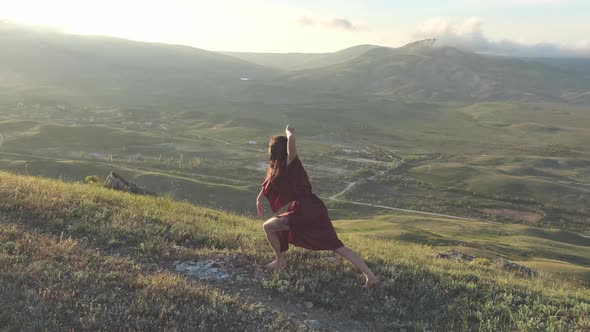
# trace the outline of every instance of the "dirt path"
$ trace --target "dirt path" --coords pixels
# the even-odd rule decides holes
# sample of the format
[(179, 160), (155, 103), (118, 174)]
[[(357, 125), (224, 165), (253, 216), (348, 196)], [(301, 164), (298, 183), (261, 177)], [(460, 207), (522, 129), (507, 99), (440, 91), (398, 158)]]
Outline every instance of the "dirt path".
[(358, 182), (352, 182), (348, 184), (348, 185), (345, 189), (338, 193), (334, 195), (329, 197), (330, 200), (336, 200), (337, 198), (338, 197), (344, 194), (354, 187), (357, 183)]
[(378, 177), (386, 173), (384, 172), (386, 171), (378, 171), (380, 172), (376, 172), (378, 173), (368, 178), (368, 180), (373, 180)]
[[(353, 188), (358, 182), (359, 181), (356, 181), (349, 183), (345, 189), (338, 193), (329, 197), (330, 200), (335, 200), (340, 196), (341, 196)], [(380, 171), (376, 174), (366, 179), (371, 180), (373, 180), (379, 176), (380, 176), (386, 173), (386, 171)]]
[[(388, 206), (379, 205), (368, 203), (353, 201), (342, 200), (334, 199), (340, 201), (351, 204), (378, 208), (397, 211), (415, 214), (442, 217), (453, 219), (463, 220), (470, 221), (483, 221), (481, 220), (449, 215), (430, 212), (413, 210), (397, 208)], [(490, 223), (494, 223), (496, 222), (484, 221)]]
[[(221, 290), (228, 294), (237, 296), (251, 304), (279, 311), (291, 320), (307, 327), (311, 330), (352, 332), (357, 331), (368, 331), (375, 330), (375, 328), (363, 322), (355, 320), (337, 310), (329, 310), (314, 304), (299, 296), (293, 296), (285, 301), (285, 297), (261, 286), (263, 282), (271, 279), (271, 273), (259, 266), (249, 264), (242, 260), (235, 258), (231, 259), (227, 257), (213, 260), (205, 259), (205, 264), (200, 266), (216, 266), (212, 268), (206, 267), (195, 273), (179, 270), (178, 266), (187, 262), (177, 262), (166, 268), (173, 273), (187, 275), (199, 283), (203, 283)], [(216, 273), (224, 278), (217, 278), (215, 274), (207, 273), (207, 269), (215, 269)], [(193, 263), (199, 264), (198, 260)]]

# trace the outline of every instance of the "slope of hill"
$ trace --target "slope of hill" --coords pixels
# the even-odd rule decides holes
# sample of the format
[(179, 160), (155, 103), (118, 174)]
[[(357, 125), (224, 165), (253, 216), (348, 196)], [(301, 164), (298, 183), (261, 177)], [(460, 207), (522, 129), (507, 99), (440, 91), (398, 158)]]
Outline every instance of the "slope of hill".
[(520, 224), (505, 224), (482, 221), (453, 220), (434, 217), (428, 218), (418, 215), (410, 215), (398, 212), (393, 212), (389, 214), (372, 217), (369, 223), (368, 219), (345, 220), (338, 220), (335, 225), (341, 233), (345, 232), (358, 235), (410, 243), (419, 243), (434, 246), (440, 251), (461, 245), (460, 252), (491, 259), (498, 256), (506, 258), (526, 266), (552, 273), (553, 277), (575, 278), (580, 280), (586, 285), (590, 285), (590, 239), (576, 233), (567, 231), (542, 229)]
[(359, 56), (372, 49), (381, 48), (380, 46), (372, 45), (358, 45), (335, 52), (331, 53), (260, 53), (238, 52), (224, 52), (224, 54), (238, 58), (267, 67), (288, 71), (308, 69), (318, 68), (346, 62), (351, 60)]
[[(358, 275), (349, 264), (338, 265), (330, 253), (292, 250), (287, 255), (292, 268), (280, 273), (261, 272), (255, 266), (272, 258), (257, 221), (162, 198), (140, 197), (92, 186), (0, 173), (0, 309), (0, 325), (12, 330), (45, 329), (96, 329), (123, 328), (143, 330), (178, 329), (225, 330), (238, 328), (248, 330), (278, 330), (335, 329), (343, 331), (412, 329), (442, 331), (478, 330), (489, 331), (583, 330), (590, 327), (590, 294), (588, 290), (567, 282), (555, 281), (548, 276), (527, 279), (477, 260), (469, 264), (432, 258), (433, 249), (427, 246), (408, 245), (355, 235), (342, 234), (343, 240), (361, 253), (384, 280), (377, 289), (363, 290), (358, 286)], [(206, 270), (207, 277), (195, 272)]]
[[(34, 95), (45, 95), (49, 100), (65, 97), (75, 100), (84, 98), (96, 101), (109, 98), (143, 98), (143, 104), (158, 102), (158, 98), (227, 99), (227, 95), (244, 88), (244, 84), (264, 80), (274, 76), (273, 70), (232, 57), (209, 51), (183, 46), (138, 42), (108, 37), (78, 36), (40, 30), (35, 30), (0, 24), (0, 41), (2, 48), (0, 55), (0, 67), (2, 95), (19, 100)], [(244, 82), (245, 77), (251, 81)]]
[(548, 64), (554, 66), (559, 67), (576, 72), (584, 73), (588, 77), (590, 77), (590, 59), (580, 58), (524, 58), (524, 60)]
[(509, 58), (500, 58), (484, 56), (450, 47), (438, 47), (429, 40), (409, 44), (400, 48), (375, 48), (347, 62), (317, 69), (300, 71), (284, 75), (279, 82), (288, 86), (301, 88), (305, 87), (311, 91), (320, 91), (347, 94), (363, 93), (380, 96), (413, 100), (450, 101), (466, 101), (504, 99), (527, 100), (588, 101), (586, 94), (590, 89), (590, 79), (583, 74), (545, 64)]

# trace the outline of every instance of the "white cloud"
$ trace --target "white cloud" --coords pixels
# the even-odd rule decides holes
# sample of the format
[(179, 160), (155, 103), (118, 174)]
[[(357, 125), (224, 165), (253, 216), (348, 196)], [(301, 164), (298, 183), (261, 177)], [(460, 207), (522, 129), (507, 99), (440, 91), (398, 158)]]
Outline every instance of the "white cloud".
[(296, 21), (298, 25), (305, 26), (320, 26), (325, 28), (349, 31), (354, 31), (365, 30), (368, 28), (362, 24), (354, 23), (350, 20), (345, 18), (321, 18), (305, 16), (301, 16)]
[(436, 38), (438, 41), (438, 45), (449, 45), (476, 52), (484, 52), (505, 55), (533, 57), (590, 57), (590, 42), (586, 41), (581, 41), (577, 43), (567, 45), (549, 42), (537, 43), (529, 43), (516, 41), (509, 39), (497, 40), (492, 40), (485, 36), (483, 29), (483, 22), (481, 18), (477, 17), (472, 17), (461, 23), (457, 24), (448, 19), (439, 17), (435, 17), (423, 22), (416, 30), (414, 36), (417, 38)]
[(304, 26), (312, 26), (315, 24), (315, 20), (309, 17), (305, 16), (302, 16), (298, 18), (297, 21), (298, 24)]

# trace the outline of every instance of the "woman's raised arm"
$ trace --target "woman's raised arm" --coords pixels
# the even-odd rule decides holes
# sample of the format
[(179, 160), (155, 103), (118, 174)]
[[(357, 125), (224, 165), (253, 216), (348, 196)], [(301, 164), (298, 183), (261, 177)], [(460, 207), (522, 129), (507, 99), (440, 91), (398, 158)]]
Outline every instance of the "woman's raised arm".
[(288, 157), (287, 158), (287, 165), (288, 165), (296, 158), (297, 154), (295, 138), (295, 128), (294, 128), (289, 125), (288, 124), (285, 131), (288, 139), (287, 150)]

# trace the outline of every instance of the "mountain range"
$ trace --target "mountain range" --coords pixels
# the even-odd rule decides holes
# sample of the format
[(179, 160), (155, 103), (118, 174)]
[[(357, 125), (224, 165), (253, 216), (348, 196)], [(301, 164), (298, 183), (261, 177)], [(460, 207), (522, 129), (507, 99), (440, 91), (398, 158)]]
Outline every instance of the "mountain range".
[(220, 53), (184, 46), (139, 42), (109, 37), (81, 36), (0, 25), (0, 40), (3, 50), (0, 55), (0, 99), (49, 98), (64, 97), (99, 101), (108, 98), (116, 102), (141, 100), (143, 104), (161, 105), (173, 99), (189, 104), (196, 100), (219, 101), (253, 101), (282, 103), (305, 98), (323, 98), (327, 96), (357, 96), (362, 98), (373, 97), (410, 101), (463, 102), (498, 100), (538, 100), (558, 102), (590, 103), (590, 71), (586, 71), (589, 62), (561, 59), (523, 59), (488, 56), (449, 47), (438, 46), (435, 40), (418, 41), (399, 48), (394, 48), (371, 45), (362, 45), (331, 53)]
[(444, 101), (513, 99), (565, 101), (575, 101), (590, 100), (590, 80), (588, 76), (568, 69), (539, 62), (512, 58), (502, 58), (481, 55), (451, 47), (438, 47), (435, 40), (423, 40), (398, 48), (379, 47), (370, 49), (350, 61), (316, 69), (309, 69), (286, 74), (280, 80), (283, 85), (300, 87), (304, 86), (313, 91), (323, 91), (349, 94), (354, 93), (362, 93), (399, 99)]

